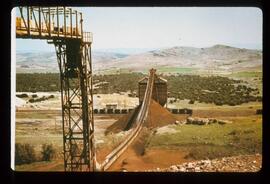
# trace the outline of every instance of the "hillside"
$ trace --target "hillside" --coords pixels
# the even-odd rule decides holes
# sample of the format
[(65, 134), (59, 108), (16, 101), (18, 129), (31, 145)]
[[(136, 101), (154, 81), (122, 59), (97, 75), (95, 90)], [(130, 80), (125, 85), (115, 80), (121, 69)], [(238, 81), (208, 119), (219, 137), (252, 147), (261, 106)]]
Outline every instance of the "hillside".
[[(59, 72), (56, 56), (56, 52), (40, 52), (42, 53), (34, 52), (18, 52), (20, 53), (16, 53), (16, 65), (17, 73), (43, 73), (48, 72), (55, 73)], [(113, 61), (113, 60), (123, 58), (127, 56), (126, 54), (115, 53), (107, 52), (92, 52), (93, 67), (94, 71), (104, 67), (107, 63)]]
[[(95, 72), (102, 71), (117, 71), (121, 69), (128, 71), (144, 72), (153, 67), (164, 73), (171, 72), (181, 72), (185, 71), (192, 72), (204, 71), (221, 72), (232, 72), (262, 70), (262, 52), (258, 50), (244, 49), (221, 45), (217, 45), (206, 48), (182, 47), (174, 47), (165, 49), (161, 49), (138, 54), (129, 55), (117, 53), (103, 52), (93, 52), (93, 68)], [(58, 72), (58, 68), (56, 60), (56, 54), (53, 52), (45, 52), (43, 53), (17, 53), (17, 60), (16, 67), (18, 73), (29, 72)]]
[(182, 68), (200, 70), (224, 71), (231, 72), (235, 71), (252, 70), (257, 69), (261, 70), (262, 62), (262, 52), (257, 50), (244, 49), (238, 48), (222, 45), (214, 45), (216, 46), (205, 48), (183, 47), (175, 47), (167, 49), (158, 50), (152, 51), (142, 54), (135, 55), (131, 55), (125, 58), (115, 60), (107, 64), (105, 68), (124, 68), (131, 69), (135, 71), (143, 71), (152, 67), (157, 68)]

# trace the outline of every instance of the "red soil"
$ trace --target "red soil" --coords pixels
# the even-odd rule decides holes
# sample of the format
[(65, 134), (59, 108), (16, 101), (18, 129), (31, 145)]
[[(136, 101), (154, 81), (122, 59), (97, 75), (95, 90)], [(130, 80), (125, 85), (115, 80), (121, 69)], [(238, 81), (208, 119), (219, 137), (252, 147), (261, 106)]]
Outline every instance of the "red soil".
[[(175, 121), (179, 118), (177, 118), (166, 109), (160, 105), (160, 104), (153, 100), (151, 100), (151, 101), (148, 113), (148, 118), (147, 118), (145, 126), (151, 128), (161, 127), (166, 125), (175, 123)], [(131, 117), (134, 110), (132, 112), (126, 115), (125, 115), (115, 122), (115, 123), (108, 127), (105, 133), (107, 134), (110, 132), (117, 133), (124, 130), (126, 127), (128, 123), (129, 118)]]
[(150, 107), (148, 113), (148, 117), (146, 122), (146, 126), (149, 127), (153, 128), (165, 126), (166, 125), (175, 123), (176, 119), (177, 120), (173, 114), (163, 107), (160, 104), (153, 100), (151, 100)]

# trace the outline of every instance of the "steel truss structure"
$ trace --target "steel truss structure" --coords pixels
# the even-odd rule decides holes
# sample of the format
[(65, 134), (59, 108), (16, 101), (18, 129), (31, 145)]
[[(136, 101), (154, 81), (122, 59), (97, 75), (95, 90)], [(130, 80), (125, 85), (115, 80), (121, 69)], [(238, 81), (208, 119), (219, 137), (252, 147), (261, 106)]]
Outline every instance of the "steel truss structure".
[(49, 43), (55, 45), (55, 49), (60, 72), (61, 92), (62, 116), (63, 140), (63, 145), (64, 163), (65, 171), (94, 171), (96, 167), (96, 160), (94, 138), (93, 100), (92, 91), (92, 71), (91, 52), (92, 34), (89, 32), (83, 32), (83, 24), (82, 13), (76, 11), (71, 8), (61, 7), (18, 7), (18, 11), (21, 16), (16, 17), (16, 38), (33, 39), (45, 39)]
[[(95, 161), (94, 136), (93, 109), (92, 82), (91, 50), (91, 44), (76, 41), (60, 40), (53, 40), (55, 47), (60, 71), (61, 91), (63, 130), (64, 163), (66, 171), (95, 171)], [(70, 55), (66, 52), (70, 46), (72, 48), (77, 47), (77, 53)]]

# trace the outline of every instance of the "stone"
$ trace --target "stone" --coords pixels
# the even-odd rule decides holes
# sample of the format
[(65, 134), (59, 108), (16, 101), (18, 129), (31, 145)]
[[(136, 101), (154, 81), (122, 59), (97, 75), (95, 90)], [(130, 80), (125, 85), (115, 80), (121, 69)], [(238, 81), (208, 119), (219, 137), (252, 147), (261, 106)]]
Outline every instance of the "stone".
[(125, 159), (122, 161), (122, 165), (124, 165), (128, 164), (127, 160)]
[(194, 164), (192, 163), (188, 163), (187, 168), (188, 168), (190, 169), (194, 167)]
[(183, 167), (180, 167), (179, 171), (184, 172), (187, 170)]
[(173, 171), (177, 171), (178, 170), (177, 166), (173, 165), (169, 168)]
[(190, 117), (188, 117), (187, 120), (186, 124), (192, 124), (194, 120), (194, 118)]
[(218, 120), (218, 123), (222, 125), (225, 124), (229, 124), (233, 122), (226, 120)]
[(206, 165), (210, 165), (211, 163), (211, 161), (209, 160), (204, 160), (204, 164)]
[(195, 167), (195, 172), (199, 172), (201, 170), (200, 167)]

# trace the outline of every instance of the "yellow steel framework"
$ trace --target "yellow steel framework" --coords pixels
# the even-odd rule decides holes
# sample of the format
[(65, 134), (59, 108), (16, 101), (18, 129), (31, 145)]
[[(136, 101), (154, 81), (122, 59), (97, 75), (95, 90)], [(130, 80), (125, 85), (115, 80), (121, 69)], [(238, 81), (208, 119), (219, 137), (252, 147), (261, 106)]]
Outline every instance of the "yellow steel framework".
[(92, 71), (91, 52), (92, 34), (89, 32), (83, 32), (83, 22), (82, 13), (67, 7), (37, 7), (29, 6), (27, 7), (18, 7), (19, 16), (16, 17), (16, 38), (33, 39), (43, 39), (50, 43), (55, 45), (56, 54), (60, 72), (61, 90), (62, 114), (63, 141), (64, 161), (65, 171), (94, 171), (95, 167), (96, 159), (94, 141), (93, 99), (92, 92)]

